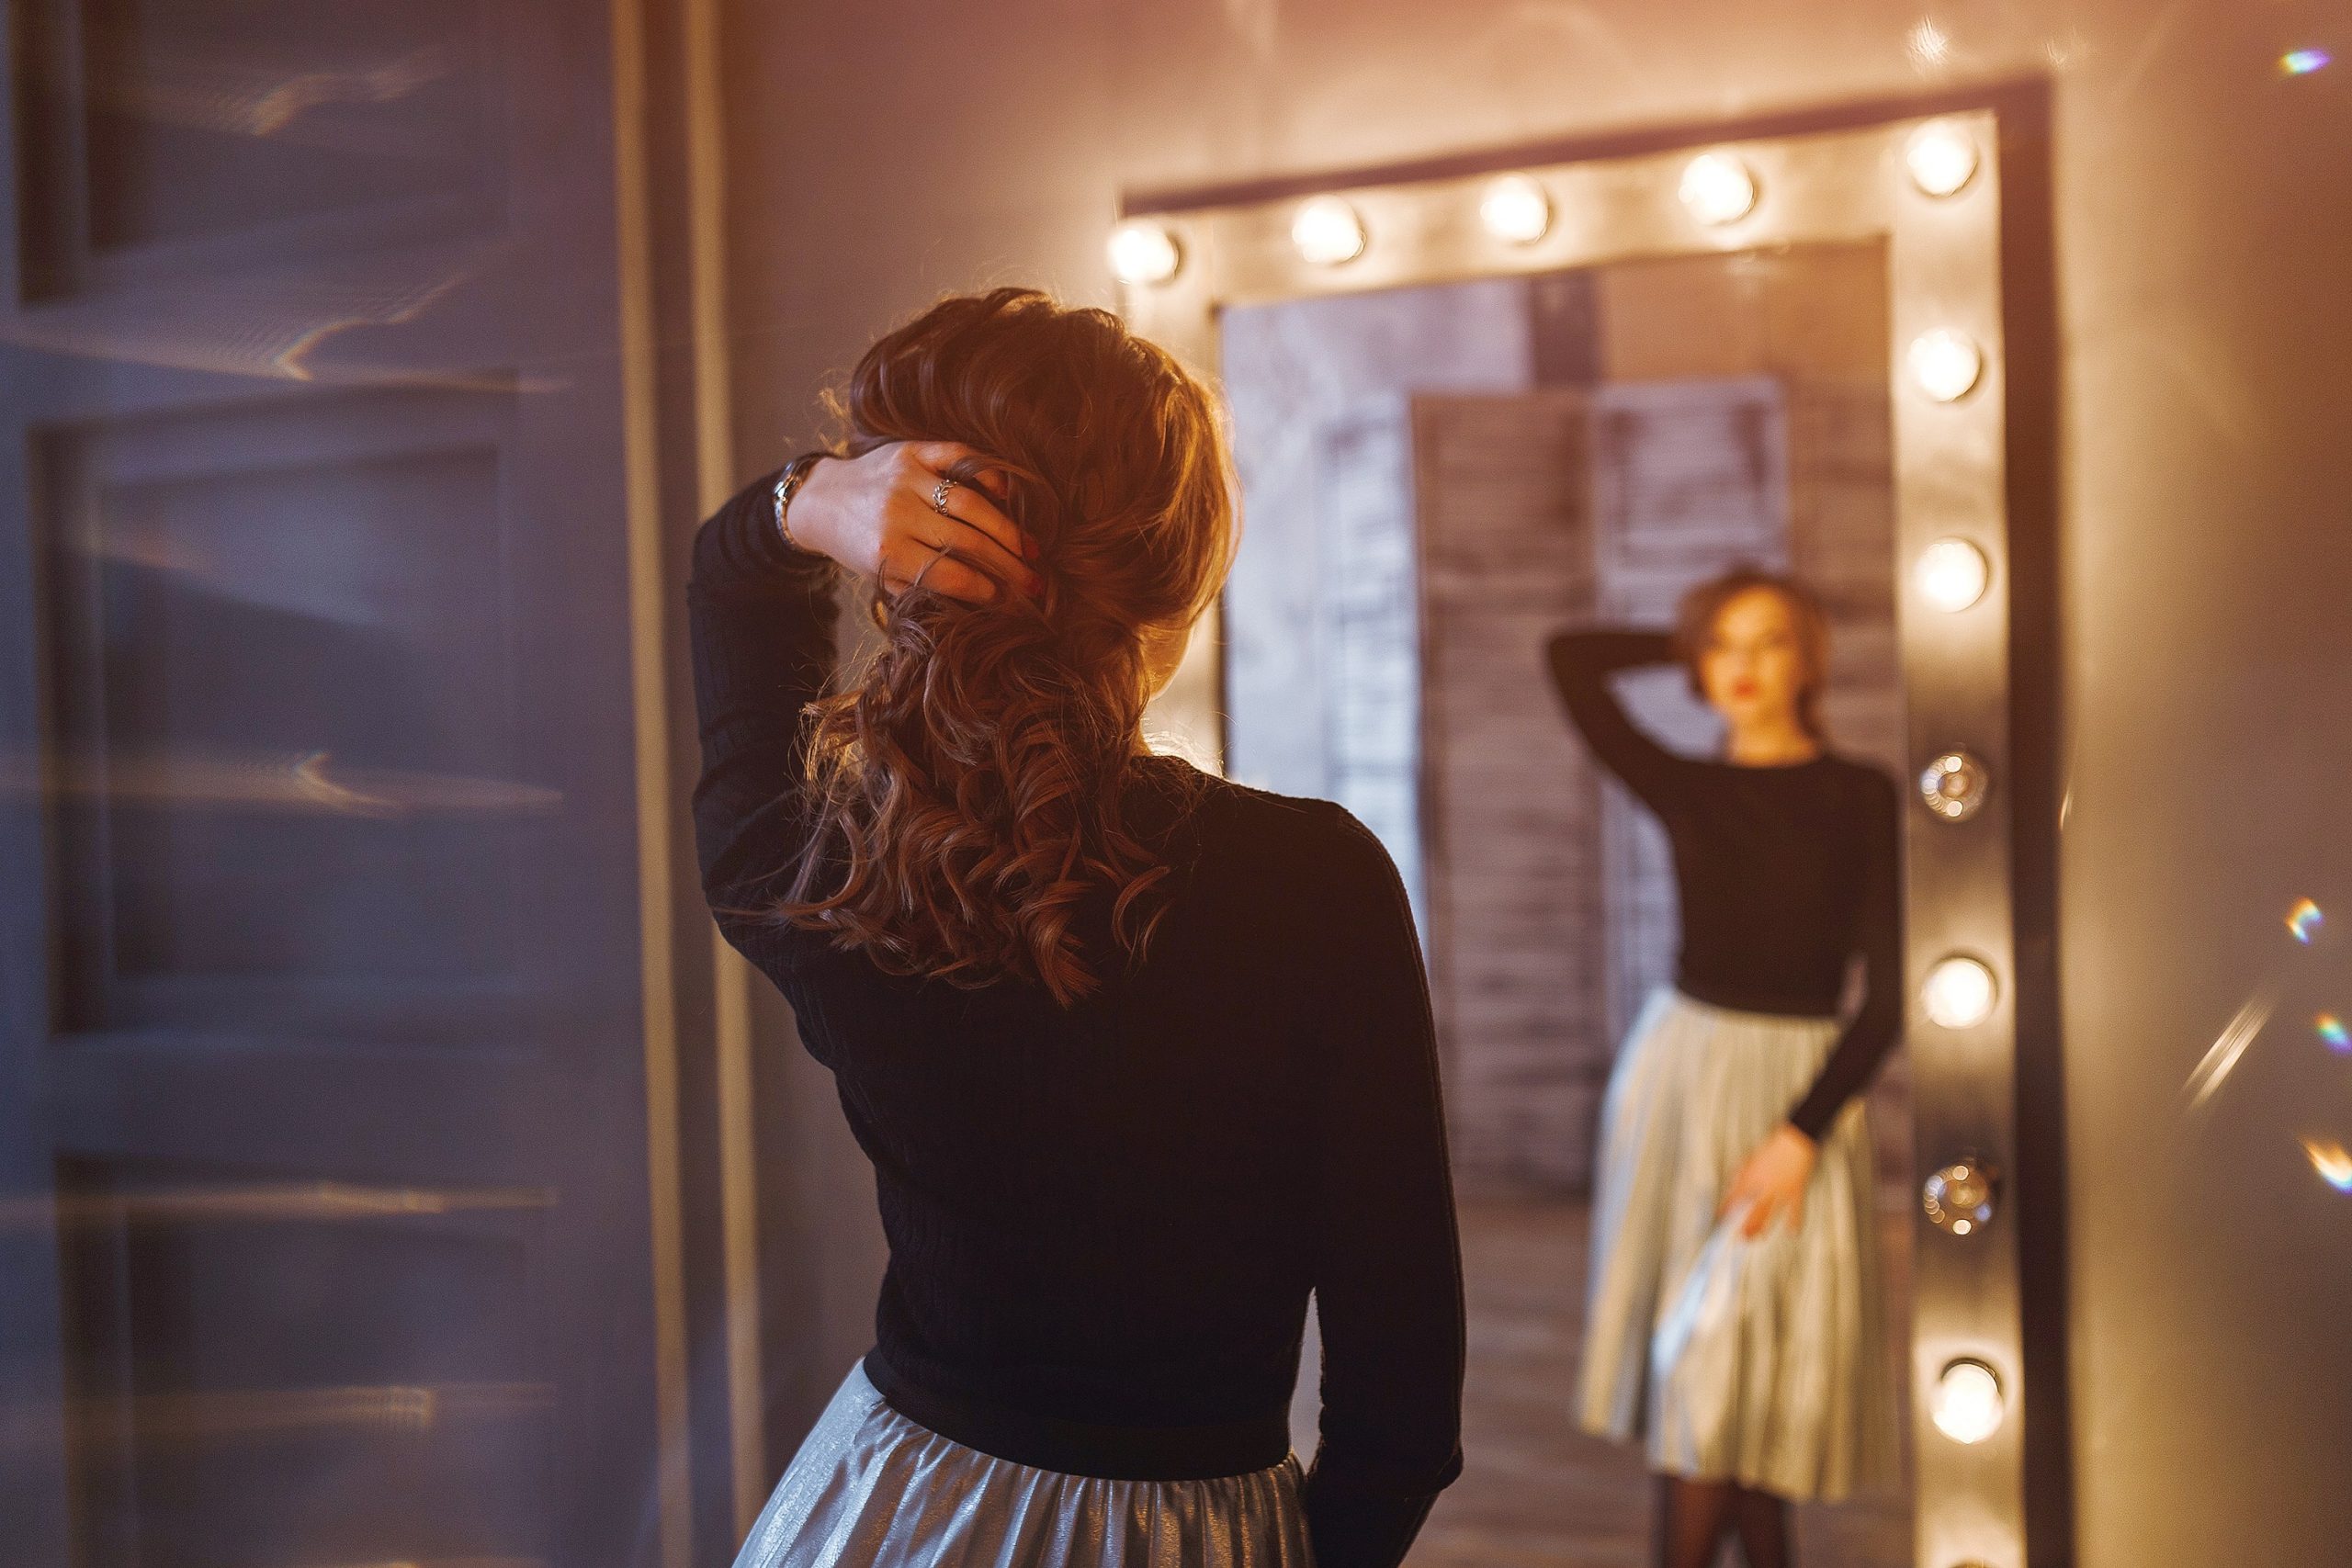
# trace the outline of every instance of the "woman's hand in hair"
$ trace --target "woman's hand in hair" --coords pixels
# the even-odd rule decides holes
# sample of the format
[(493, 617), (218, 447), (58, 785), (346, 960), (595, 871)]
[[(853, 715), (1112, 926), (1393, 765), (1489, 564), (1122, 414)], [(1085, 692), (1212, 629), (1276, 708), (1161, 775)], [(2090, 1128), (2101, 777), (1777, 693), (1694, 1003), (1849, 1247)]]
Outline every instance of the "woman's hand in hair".
[(1817, 1160), (1818, 1149), (1815, 1141), (1792, 1124), (1783, 1122), (1749, 1155), (1732, 1182), (1720, 1210), (1726, 1213), (1745, 1203), (1747, 1212), (1741, 1233), (1749, 1239), (1762, 1235), (1774, 1221), (1784, 1216), (1789, 1228), (1794, 1230), (1801, 1220), (1806, 1188)]
[(1043, 584), (1022, 558), (1027, 543), (989, 494), (973, 483), (959, 483), (948, 491), (944, 515), (933, 503), (947, 468), (986, 459), (971, 448), (954, 443), (897, 442), (876, 447), (857, 457), (828, 457), (817, 462), (790, 502), (787, 520), (790, 536), (799, 547), (824, 554), (854, 571), (875, 577), (893, 594), (917, 585), (966, 603), (990, 603), (1005, 584), (1019, 592), (1038, 592)]

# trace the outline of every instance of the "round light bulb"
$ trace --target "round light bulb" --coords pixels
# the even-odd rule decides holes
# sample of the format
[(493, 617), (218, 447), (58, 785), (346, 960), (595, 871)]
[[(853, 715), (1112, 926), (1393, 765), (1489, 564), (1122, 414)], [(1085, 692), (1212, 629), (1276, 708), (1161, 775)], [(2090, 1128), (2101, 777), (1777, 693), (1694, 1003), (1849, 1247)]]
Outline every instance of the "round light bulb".
[(1312, 198), (1300, 208), (1294, 220), (1291, 231), (1293, 242), (1303, 259), (1317, 265), (1336, 266), (1358, 257), (1366, 247), (1367, 238), (1363, 222), (1352, 205), (1339, 197), (1324, 196)]
[(1479, 208), (1481, 222), (1492, 236), (1508, 243), (1529, 244), (1543, 238), (1551, 226), (1552, 209), (1548, 193), (1540, 182), (1525, 174), (1507, 174), (1490, 181), (1482, 196)]
[(1162, 225), (1146, 220), (1133, 220), (1121, 223), (1112, 231), (1106, 250), (1113, 273), (1121, 280), (1131, 285), (1157, 285), (1172, 279), (1182, 267), (1182, 249), (1174, 235)]
[(1929, 970), (1921, 992), (1922, 1006), (1930, 1021), (1939, 1026), (1956, 1030), (1976, 1027), (1991, 1016), (1998, 994), (1996, 980), (1991, 969), (1977, 958), (1956, 954), (1939, 960)]
[(1913, 182), (1921, 192), (1939, 198), (1956, 194), (1971, 181), (1980, 163), (1976, 139), (1963, 127), (1950, 121), (1931, 121), (1916, 129), (1905, 142), (1905, 161)]
[(1756, 205), (1758, 192), (1755, 177), (1744, 162), (1729, 153), (1708, 152), (1692, 159), (1682, 174), (1677, 192), (1679, 199), (1696, 220), (1711, 226), (1728, 224), (1747, 216)]
[(1997, 1376), (1988, 1365), (1973, 1359), (1954, 1360), (1942, 1371), (1932, 1395), (1931, 1417), (1938, 1429), (1956, 1442), (1972, 1445), (1984, 1441), (1999, 1429), (2005, 1416), (2001, 1386)]
[(1937, 329), (1914, 339), (1907, 351), (1907, 366), (1916, 383), (1930, 397), (1940, 402), (1954, 402), (1976, 386), (1984, 367), (1984, 355), (1973, 340), (1963, 333), (1951, 329)]
[(1923, 598), (1939, 610), (1954, 613), (1969, 608), (1982, 598), (1989, 583), (1990, 567), (1986, 557), (1973, 542), (1956, 537), (1948, 537), (1933, 542), (1921, 552), (1915, 568), (1915, 581)]

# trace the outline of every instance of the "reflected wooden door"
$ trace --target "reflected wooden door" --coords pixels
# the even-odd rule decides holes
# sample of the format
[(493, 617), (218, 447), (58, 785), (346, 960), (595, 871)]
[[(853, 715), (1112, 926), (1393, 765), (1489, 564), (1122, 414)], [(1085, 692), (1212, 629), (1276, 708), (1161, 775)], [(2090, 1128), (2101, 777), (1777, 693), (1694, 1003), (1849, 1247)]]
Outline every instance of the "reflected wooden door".
[(609, 13), (548, 0), (15, 0), (0, 535), (0, 1530), (10, 1563), (266, 1568), (359, 1563), (624, 1563), (659, 1556), (656, 1355), (616, 295)]

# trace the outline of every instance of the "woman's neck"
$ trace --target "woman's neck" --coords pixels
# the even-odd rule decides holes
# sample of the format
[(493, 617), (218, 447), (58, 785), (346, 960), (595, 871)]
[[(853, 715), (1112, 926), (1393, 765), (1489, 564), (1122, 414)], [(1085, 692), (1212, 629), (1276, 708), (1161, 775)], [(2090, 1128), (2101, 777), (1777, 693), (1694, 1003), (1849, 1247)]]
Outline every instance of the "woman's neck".
[(1768, 767), (1796, 765), (1815, 760), (1823, 753), (1819, 742), (1794, 721), (1785, 724), (1760, 725), (1731, 728), (1726, 737), (1725, 756), (1734, 766)]

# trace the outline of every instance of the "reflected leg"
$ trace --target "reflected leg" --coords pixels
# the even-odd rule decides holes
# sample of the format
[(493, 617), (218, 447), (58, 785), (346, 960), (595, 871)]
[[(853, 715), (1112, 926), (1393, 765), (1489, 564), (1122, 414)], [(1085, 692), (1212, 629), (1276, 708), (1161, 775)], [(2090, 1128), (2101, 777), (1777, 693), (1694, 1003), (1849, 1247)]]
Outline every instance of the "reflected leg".
[(1656, 1540), (1656, 1562), (1659, 1568), (1713, 1568), (1724, 1535), (1732, 1520), (1732, 1510), (1738, 1488), (1730, 1482), (1703, 1481), (1677, 1476), (1659, 1476), (1659, 1514)]

